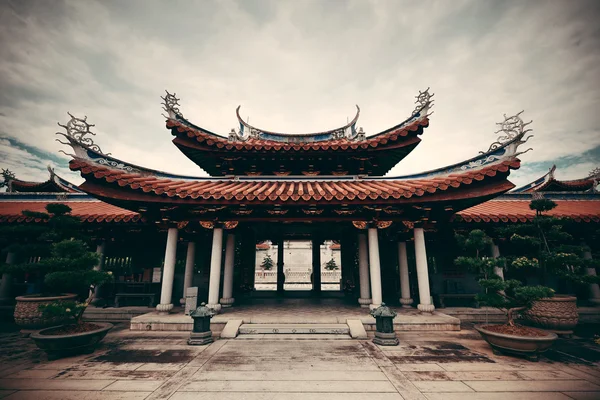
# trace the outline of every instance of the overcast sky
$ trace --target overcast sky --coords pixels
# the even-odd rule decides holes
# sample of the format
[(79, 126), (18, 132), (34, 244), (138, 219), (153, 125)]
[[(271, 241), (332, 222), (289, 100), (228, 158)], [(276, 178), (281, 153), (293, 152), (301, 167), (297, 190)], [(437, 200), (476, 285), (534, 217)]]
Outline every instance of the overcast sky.
[(353, 116), (355, 103), (362, 107), (359, 122), (369, 136), (403, 121), (413, 110), (414, 95), (429, 86), (435, 94), (434, 114), (419, 146), (388, 174), (392, 176), (432, 169), (473, 157), (497, 138), (495, 122), (524, 109), (535, 137), (526, 143), (535, 149), (522, 156), (522, 167), (510, 176), (516, 185), (528, 183), (557, 163), (559, 179), (583, 178), (600, 163), (600, 0), (533, 1), (467, 0), (421, 1), (290, 1), (100, 1), (0, 1), (0, 167), (12, 169), (21, 180), (47, 180), (46, 165), (51, 164), (63, 177), (80, 184), (81, 178), (67, 169), (69, 158), (57, 152), (65, 147), (54, 141), (58, 123), (68, 121), (67, 110), (96, 124), (96, 142), (107, 153), (129, 162), (174, 173), (206, 175), (176, 149), (165, 126), (159, 97), (166, 89), (178, 93), (183, 114), (195, 124), (224, 135), (236, 126), (235, 107), (242, 105), (241, 114), (262, 129), (296, 133), (323, 130), (340, 126)]

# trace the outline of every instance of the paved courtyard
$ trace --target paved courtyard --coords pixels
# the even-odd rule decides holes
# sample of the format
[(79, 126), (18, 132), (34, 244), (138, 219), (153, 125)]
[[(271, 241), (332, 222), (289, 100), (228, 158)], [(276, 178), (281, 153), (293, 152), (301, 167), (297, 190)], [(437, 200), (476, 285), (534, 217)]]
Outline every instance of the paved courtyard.
[(591, 340), (561, 340), (552, 351), (537, 364), (510, 357), (494, 356), (475, 331), (468, 329), (458, 332), (409, 332), (400, 334), (401, 346), (382, 348), (369, 341), (341, 340), (220, 340), (208, 346), (191, 347), (186, 344), (187, 333), (130, 332), (124, 324), (116, 327), (106, 338), (101, 348), (95, 354), (48, 361), (29, 339), (21, 338), (16, 331), (0, 333), (0, 398), (12, 400), (21, 399), (93, 400), (98, 399), (224, 399), (264, 400), (269, 399), (369, 399), (373, 400), (412, 399), (528, 399), (600, 399), (600, 369), (598, 361), (599, 349)]

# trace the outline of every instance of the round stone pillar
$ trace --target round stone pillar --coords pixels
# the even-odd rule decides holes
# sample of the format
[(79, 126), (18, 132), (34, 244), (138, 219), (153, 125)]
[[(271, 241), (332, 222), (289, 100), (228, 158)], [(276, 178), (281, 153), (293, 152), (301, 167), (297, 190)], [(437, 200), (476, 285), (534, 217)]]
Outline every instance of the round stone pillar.
[(413, 303), (410, 292), (410, 286), (408, 264), (406, 242), (400, 241), (402, 242), (398, 242), (399, 273), (400, 276), (401, 294), (400, 302), (403, 308), (411, 308), (411, 304)]
[[(491, 246), (492, 257), (496, 259), (500, 257), (500, 253), (499, 248), (497, 244), (492, 243)], [(499, 267), (494, 267), (494, 273), (498, 276), (503, 280), (504, 280), (503, 268)]]
[(185, 307), (186, 299), (186, 290), (192, 286), (193, 276), (194, 272), (195, 258), (195, 249), (196, 247), (194, 242), (188, 242), (187, 246), (186, 261), (184, 276), (183, 290), (182, 295), (183, 296), (180, 300), (180, 304)]
[(235, 300), (232, 296), (233, 286), (233, 273), (235, 257), (235, 235), (231, 233), (227, 235), (225, 255), (224, 277), (223, 290), (223, 296), (220, 300), (222, 307), (231, 307)]
[(213, 229), (213, 237), (211, 257), (210, 272), (209, 284), (208, 301), (207, 307), (212, 309), (217, 312), (221, 310), (221, 304), (219, 304), (219, 294), (221, 271), (222, 248), (223, 234), (223, 230), (220, 226)]
[(423, 228), (414, 228), (414, 234), (415, 254), (418, 283), (419, 293), (419, 303), (417, 307), (421, 312), (433, 312), (435, 308), (431, 301), (428, 271), (428, 266), (425, 241), (424, 232)]
[[(590, 291), (590, 296), (589, 301), (595, 305), (600, 305), (600, 289), (598, 284), (594, 283), (589, 285)], [(596, 272), (595, 268), (587, 268), (586, 273), (591, 276), (596, 276)], [(592, 259), (592, 255), (590, 251), (586, 251), (583, 255), (584, 259)]]
[[(8, 273), (2, 273), (2, 279), (0, 283), (0, 304), (12, 304), (14, 299), (11, 295), (12, 279), (12, 275)], [(14, 264), (16, 256), (14, 252), (8, 252), (6, 259), (6, 264)]]
[[(103, 239), (101, 242), (97, 244), (96, 251), (99, 257), (99, 260), (97, 265), (92, 268), (96, 271), (102, 271), (104, 266), (105, 254), (106, 243)], [(94, 292), (93, 297), (91, 304), (95, 305), (99, 305), (103, 303), (104, 299), (102, 298), (101, 293), (102, 289), (100, 285), (94, 288)]]
[(168, 228), (167, 241), (164, 262), (160, 302), (155, 308), (161, 313), (169, 313), (169, 311), (173, 309), (173, 305), (171, 302), (174, 276), (176, 260), (176, 252), (178, 236), (178, 228)]
[(372, 303), (369, 308), (373, 309), (378, 308), (382, 302), (382, 291), (381, 280), (380, 261), (379, 250), (378, 233), (377, 228), (373, 227), (368, 229), (369, 256), (371, 288)]
[(371, 303), (370, 286), (369, 270), (367, 236), (363, 233), (359, 233), (358, 236), (359, 273), (360, 285), (360, 297), (358, 301), (362, 308), (363, 307), (368, 308)]

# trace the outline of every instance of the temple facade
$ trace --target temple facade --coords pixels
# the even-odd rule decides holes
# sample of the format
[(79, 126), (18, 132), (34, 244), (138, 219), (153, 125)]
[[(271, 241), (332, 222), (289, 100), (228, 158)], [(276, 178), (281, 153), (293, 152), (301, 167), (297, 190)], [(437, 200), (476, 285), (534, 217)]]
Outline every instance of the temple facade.
[(118, 268), (127, 279), (152, 282), (161, 296), (156, 308), (160, 313), (170, 313), (188, 287), (199, 286), (201, 299), (216, 311), (236, 304), (237, 297), (246, 296), (256, 288), (258, 254), (273, 251), (275, 291), (284, 297), (286, 276), (296, 261), (286, 259), (285, 244), (300, 240), (309, 243), (310, 271), (309, 289), (318, 297), (323, 285), (324, 247), (336, 246), (332, 258), (341, 265), (339, 290), (355, 297), (357, 306), (376, 308), (384, 301), (433, 313), (437, 296), (452, 291), (466, 293), (476, 290), (473, 278), (453, 269), (451, 242), (453, 230), (529, 221), (536, 214), (527, 207), (532, 197), (542, 193), (559, 204), (550, 214), (575, 220), (586, 230), (595, 231), (600, 220), (600, 198), (596, 191), (600, 175), (597, 170), (587, 178), (575, 181), (556, 181), (553, 171), (518, 190), (508, 179), (511, 171), (520, 168), (521, 145), (528, 141), (528, 125), (519, 114), (507, 117), (499, 124), (499, 137), (489, 148), (460, 163), (412, 175), (393, 177), (384, 175), (419, 145), (429, 125), (434, 96), (427, 90), (418, 94), (415, 108), (403, 122), (372, 136), (357, 125), (361, 109), (350, 122), (336, 129), (316, 133), (290, 134), (268, 131), (247, 124), (235, 110), (240, 127), (223, 136), (209, 131), (184, 118), (176, 95), (167, 93), (163, 98), (167, 130), (181, 152), (211, 176), (207, 177), (182, 176), (143, 167), (112, 157), (92, 141), (88, 120), (73, 116), (64, 127), (62, 143), (71, 147), (69, 169), (79, 172), (85, 181), (77, 187), (52, 174), (45, 183), (24, 182), (5, 175), (9, 192), (0, 196), (0, 223), (44, 223), (21, 214), (23, 210), (41, 211), (48, 202), (64, 202), (86, 222), (85, 226), (93, 233), (106, 268)]

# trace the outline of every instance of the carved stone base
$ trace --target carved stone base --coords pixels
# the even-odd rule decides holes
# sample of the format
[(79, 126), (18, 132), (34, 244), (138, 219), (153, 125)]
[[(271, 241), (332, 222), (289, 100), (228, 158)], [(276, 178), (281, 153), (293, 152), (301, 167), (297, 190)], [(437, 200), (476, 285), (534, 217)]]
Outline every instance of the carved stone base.
[(173, 308), (173, 304), (158, 304), (156, 307), (156, 308), (159, 313), (160, 314), (164, 315), (169, 313)]
[(222, 305), (220, 304), (208, 304), (205, 306), (211, 309), (216, 313), (219, 313), (221, 311)]
[(412, 308), (413, 299), (411, 298), (401, 298), (400, 300), (400, 304), (401, 302), (403, 308)]
[(375, 331), (375, 338), (373, 339), (373, 343), (384, 346), (396, 346), (399, 344), (399, 340), (396, 336), (395, 332), (389, 333), (384, 333)]
[(233, 298), (222, 298), (221, 297), (220, 302), (223, 308), (231, 307), (235, 301), (235, 299)]
[(188, 344), (191, 345), (203, 345), (208, 344), (213, 342), (212, 333), (213, 332), (209, 330), (209, 331), (198, 333), (193, 332), (190, 334), (190, 338), (188, 340)]
[(371, 303), (371, 299), (369, 298), (360, 298), (359, 297), (358, 302), (362, 308), (368, 308)]
[(418, 306), (417, 307), (419, 311), (424, 312), (431, 313), (435, 310), (435, 306), (432, 304), (418, 304)]

